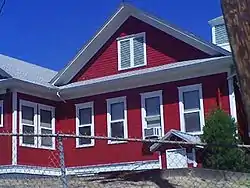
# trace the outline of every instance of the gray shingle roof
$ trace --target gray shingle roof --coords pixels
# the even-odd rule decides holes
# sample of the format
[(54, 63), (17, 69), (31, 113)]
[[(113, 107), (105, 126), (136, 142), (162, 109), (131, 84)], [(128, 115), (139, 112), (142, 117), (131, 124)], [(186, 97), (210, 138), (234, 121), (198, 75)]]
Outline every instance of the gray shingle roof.
[(33, 64), (20, 60), (10, 57), (0, 54), (0, 75), (18, 79), (45, 86), (52, 86), (49, 82), (57, 73), (56, 71), (52, 70)]

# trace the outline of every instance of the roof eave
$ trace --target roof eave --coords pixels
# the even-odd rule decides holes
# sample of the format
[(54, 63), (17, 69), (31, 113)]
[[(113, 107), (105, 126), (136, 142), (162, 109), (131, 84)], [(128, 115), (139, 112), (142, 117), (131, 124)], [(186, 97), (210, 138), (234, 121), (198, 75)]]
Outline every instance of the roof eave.
[(202, 62), (194, 63), (193, 64), (189, 61), (167, 65), (145, 69), (133, 71), (127, 73), (95, 79), (79, 82), (60, 87), (60, 92), (64, 99), (70, 99), (83, 97), (105, 93), (135, 88), (147, 86), (180, 80), (220, 73), (229, 71), (230, 67), (232, 63), (232, 59), (229, 55), (228, 57), (224, 57), (218, 58), (213, 59)]

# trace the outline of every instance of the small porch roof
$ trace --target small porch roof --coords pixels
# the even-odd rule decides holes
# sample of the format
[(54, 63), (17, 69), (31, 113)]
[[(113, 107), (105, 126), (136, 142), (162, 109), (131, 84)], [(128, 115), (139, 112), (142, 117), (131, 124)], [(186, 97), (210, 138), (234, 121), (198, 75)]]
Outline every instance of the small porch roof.
[[(197, 144), (201, 143), (201, 139), (200, 138), (198, 135), (194, 135), (183, 132), (178, 130), (172, 129), (166, 133), (161, 139), (162, 141), (167, 140), (168, 140), (173, 136), (175, 136), (186, 142), (191, 143)], [(157, 151), (160, 148), (165, 144), (163, 143), (155, 143), (150, 147), (150, 151), (153, 152)]]

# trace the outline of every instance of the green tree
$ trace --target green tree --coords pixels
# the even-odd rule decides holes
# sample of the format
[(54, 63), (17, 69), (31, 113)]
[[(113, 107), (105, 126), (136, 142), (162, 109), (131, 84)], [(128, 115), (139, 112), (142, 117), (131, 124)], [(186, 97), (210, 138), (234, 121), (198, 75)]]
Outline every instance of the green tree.
[(249, 170), (249, 156), (245, 150), (237, 147), (232, 147), (240, 143), (239, 135), (236, 134), (236, 129), (237, 127), (234, 119), (221, 109), (216, 110), (212, 111), (206, 120), (203, 134), (201, 140), (209, 145), (204, 148), (203, 167), (210, 168), (224, 170), (241, 171), (245, 171)]

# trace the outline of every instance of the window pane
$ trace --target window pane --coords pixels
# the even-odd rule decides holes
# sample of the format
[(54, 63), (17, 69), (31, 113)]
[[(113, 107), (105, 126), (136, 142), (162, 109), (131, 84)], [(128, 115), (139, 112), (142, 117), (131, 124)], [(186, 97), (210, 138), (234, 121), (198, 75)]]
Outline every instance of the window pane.
[[(41, 145), (44, 146), (52, 146), (52, 137), (41, 137)], [(41, 133), (44, 134), (52, 134), (52, 130), (41, 129)]]
[(196, 112), (192, 113), (188, 113), (184, 114), (185, 124), (186, 132), (197, 132), (201, 131), (200, 126), (200, 117), (199, 112)]
[(92, 108), (83, 108), (85, 109), (80, 109), (79, 112), (80, 125), (89, 124), (93, 123), (92, 122)]
[(121, 66), (122, 70), (124, 68), (129, 68), (131, 66), (130, 63), (130, 40), (123, 40), (125, 41), (120, 41), (120, 50)]
[(160, 98), (158, 97), (154, 97), (150, 98), (146, 98), (145, 100), (146, 110), (146, 116), (160, 115)]
[[(34, 136), (23, 136), (23, 143), (25, 144), (29, 144), (34, 145)], [(30, 126), (23, 125), (23, 133), (26, 134), (34, 134), (34, 127)]]
[(122, 101), (121, 103), (117, 103), (111, 104), (110, 109), (111, 107), (111, 120), (117, 120), (124, 119), (124, 104)]
[(134, 65), (136, 66), (145, 64), (144, 63), (144, 38), (142, 37), (138, 37), (133, 39), (134, 55)]
[(51, 111), (43, 110), (41, 108), (40, 112), (41, 124), (42, 127), (51, 128), (52, 128), (52, 121), (51, 123), (52, 119), (52, 113)]
[(34, 123), (34, 108), (26, 106), (22, 106), (22, 122), (26, 124), (30, 124), (33, 125)]
[(151, 120), (147, 121), (147, 128), (161, 127), (161, 123), (160, 119), (158, 120)]
[(198, 108), (199, 110), (200, 106), (200, 101), (199, 92), (197, 89), (196, 91), (192, 91), (186, 92), (183, 93), (184, 107), (184, 109), (196, 109)]
[(111, 137), (125, 138), (124, 137), (124, 127), (123, 122), (114, 122), (116, 123), (111, 123)]
[[(79, 131), (80, 135), (92, 136), (91, 135), (91, 127), (89, 126), (85, 126), (87, 127), (79, 127)], [(79, 138), (79, 145), (87, 144), (91, 144), (91, 139)]]

